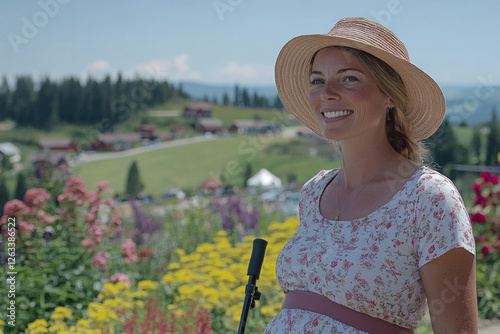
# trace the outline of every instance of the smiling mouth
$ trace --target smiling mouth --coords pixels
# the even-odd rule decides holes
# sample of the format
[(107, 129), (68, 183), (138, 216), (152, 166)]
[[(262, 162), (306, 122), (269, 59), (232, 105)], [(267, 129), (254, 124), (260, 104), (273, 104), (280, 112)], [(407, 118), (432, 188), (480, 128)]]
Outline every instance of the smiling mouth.
[(322, 113), (325, 118), (331, 119), (339, 117), (351, 115), (354, 112), (350, 110), (343, 110), (341, 111), (323, 112)]

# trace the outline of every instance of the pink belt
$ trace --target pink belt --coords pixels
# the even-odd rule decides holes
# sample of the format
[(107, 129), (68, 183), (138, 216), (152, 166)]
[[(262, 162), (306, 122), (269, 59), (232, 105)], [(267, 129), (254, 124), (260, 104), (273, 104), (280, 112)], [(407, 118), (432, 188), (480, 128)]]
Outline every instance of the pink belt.
[(334, 302), (324, 296), (306, 291), (291, 291), (286, 294), (282, 305), (282, 309), (298, 309), (310, 311), (324, 315), (350, 326), (363, 331), (374, 334), (413, 334), (414, 331), (394, 324), (381, 319), (370, 316)]

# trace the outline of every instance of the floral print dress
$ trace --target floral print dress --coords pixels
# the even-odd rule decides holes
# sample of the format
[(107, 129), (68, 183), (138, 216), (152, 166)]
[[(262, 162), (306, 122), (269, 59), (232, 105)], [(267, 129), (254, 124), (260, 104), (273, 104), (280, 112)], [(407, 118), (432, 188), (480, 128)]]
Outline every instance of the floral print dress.
[[(355, 310), (409, 329), (416, 329), (427, 311), (427, 303), (419, 272), (420, 267), (454, 248), (463, 248), (475, 255), (475, 246), (469, 217), (459, 193), (451, 181), (439, 173), (422, 165), (387, 204), (363, 218), (350, 221), (335, 221), (324, 218), (319, 211), (319, 199), (326, 186), (337, 173), (338, 169), (320, 172), (303, 186), (299, 203), (300, 226), (279, 254), (276, 265), (276, 273), (279, 285), (284, 292), (299, 290), (308, 291), (323, 295), (335, 302)], [(282, 309), (266, 327), (265, 334), (286, 333), (366, 333), (328, 317), (314, 312), (296, 309)]]

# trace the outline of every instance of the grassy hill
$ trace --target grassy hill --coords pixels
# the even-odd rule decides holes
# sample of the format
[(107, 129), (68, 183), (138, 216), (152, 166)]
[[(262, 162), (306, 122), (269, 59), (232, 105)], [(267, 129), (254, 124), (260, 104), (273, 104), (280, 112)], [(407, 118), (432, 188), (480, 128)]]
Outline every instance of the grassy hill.
[(222, 137), (211, 141), (155, 150), (128, 157), (84, 163), (76, 167), (75, 174), (80, 175), (89, 187), (102, 180), (108, 180), (115, 192), (123, 193), (125, 186), (128, 169), (133, 161), (137, 162), (142, 182), (144, 183), (146, 193), (155, 196), (161, 195), (165, 190), (175, 187), (188, 190), (195, 190), (201, 182), (208, 178), (223, 175), (233, 184), (239, 186), (243, 185), (243, 174), (247, 163), (251, 164), (254, 174), (261, 168), (266, 168), (286, 182), (289, 175), (294, 173), (300, 185), (316, 174), (319, 170), (332, 168), (338, 166), (337, 162), (319, 158), (298, 157), (282, 154), (266, 154), (264, 149), (273, 140), (264, 140), (259, 137)]

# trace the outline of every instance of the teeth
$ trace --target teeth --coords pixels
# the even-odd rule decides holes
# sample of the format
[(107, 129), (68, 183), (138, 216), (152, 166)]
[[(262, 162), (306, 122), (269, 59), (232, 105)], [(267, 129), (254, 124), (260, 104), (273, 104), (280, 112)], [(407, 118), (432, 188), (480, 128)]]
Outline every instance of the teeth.
[(323, 113), (326, 118), (334, 118), (342, 116), (346, 116), (352, 114), (352, 111), (346, 110), (342, 111), (326, 112)]

